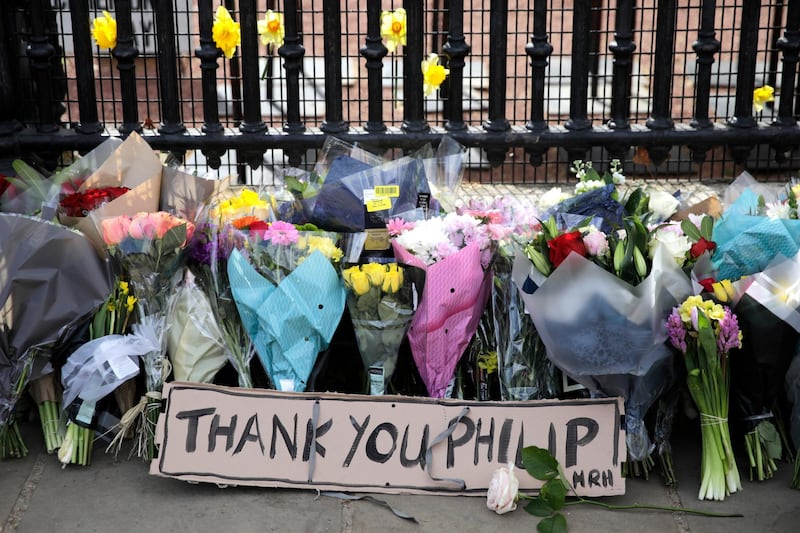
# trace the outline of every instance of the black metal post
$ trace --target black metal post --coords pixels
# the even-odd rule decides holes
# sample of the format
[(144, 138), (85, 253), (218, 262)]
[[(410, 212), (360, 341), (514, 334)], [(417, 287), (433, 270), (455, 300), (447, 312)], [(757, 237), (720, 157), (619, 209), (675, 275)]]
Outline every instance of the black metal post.
[[(247, 134), (262, 133), (268, 129), (262, 119), (261, 112), (260, 75), (258, 63), (259, 51), (259, 46), (257, 30), (257, 12), (255, 0), (239, 0), (240, 11), (241, 51), (243, 97), (243, 120), (240, 126), (240, 131)], [(257, 159), (261, 160), (261, 153)]]
[(609, 49), (613, 55), (613, 73), (612, 84), (611, 117), (607, 125), (614, 129), (625, 129), (629, 128), (632, 59), (636, 46), (633, 41), (633, 13), (635, 0), (620, 0), (616, 9), (616, 16), (614, 40), (609, 44)]
[(591, 127), (591, 122), (588, 118), (588, 91), (590, 39), (590, 1), (579, 1), (574, 4), (573, 17), (572, 48), (571, 81), (570, 86), (570, 116), (564, 126), (570, 130), (583, 130)]
[(672, 96), (671, 85), (668, 81), (672, 78), (672, 66), (674, 51), (674, 45), (676, 18), (676, 0), (662, 0), (657, 3), (657, 25), (653, 77), (655, 81), (653, 89), (653, 100), (651, 114), (646, 123), (647, 127), (654, 130), (671, 129), (674, 124), (671, 114), (671, 100)]
[(697, 39), (692, 46), (697, 55), (697, 70), (695, 86), (695, 105), (694, 116), (690, 124), (696, 128), (708, 128), (714, 126), (709, 118), (709, 107), (712, 67), (715, 60), (714, 56), (720, 47), (720, 43), (715, 37), (714, 21), (716, 12), (716, 0), (704, 0), (702, 4), (701, 24)]
[(36, 126), (37, 132), (48, 133), (58, 131), (60, 127), (54, 114), (52, 87), (50, 81), (52, 75), (51, 60), (55, 53), (55, 47), (49, 42), (45, 26), (45, 4), (47, 0), (32, 0), (30, 5), (31, 15), (31, 30), (30, 43), (27, 50), (27, 54), (30, 59), (33, 80), (36, 84), (37, 100), (37, 114), (38, 120)]
[(283, 58), (286, 71), (286, 89), (287, 101), (286, 122), (283, 127), (284, 131), (291, 133), (297, 133), (305, 131), (305, 127), (300, 118), (300, 100), (299, 77), (305, 50), (301, 43), (298, 31), (298, 0), (286, 0), (284, 4), (285, 12), (285, 34), (284, 43), (278, 50), (278, 54)]
[(95, 133), (104, 130), (98, 119), (97, 101), (93, 65), (93, 56), (90, 31), (88, 0), (70, 0), (69, 5), (73, 34), (74, 56), (82, 60), (75, 61), (76, 81), (79, 111), (79, 122), (75, 131), (86, 134)]
[(531, 58), (532, 76), (531, 115), (526, 127), (531, 130), (541, 130), (547, 128), (547, 124), (544, 118), (544, 105), (545, 71), (548, 64), (548, 59), (553, 51), (553, 47), (548, 41), (548, 36), (546, 32), (547, 10), (547, 0), (535, 0), (534, 5), (532, 41), (525, 48), (527, 55)]
[(120, 133), (127, 134), (133, 131), (142, 132), (142, 126), (138, 117), (138, 102), (136, 85), (135, 66), (134, 60), (140, 54), (134, 44), (131, 14), (131, 0), (116, 0), (117, 43), (111, 53), (117, 61), (117, 65), (120, 75), (120, 88), (121, 92), (123, 121), (120, 127)]
[(365, 130), (369, 132), (383, 132), (387, 129), (383, 119), (382, 72), (382, 62), (388, 53), (388, 49), (383, 43), (380, 34), (380, 26), (381, 4), (380, 0), (367, 0), (367, 29), (365, 41), (365, 45), (360, 48), (360, 55), (365, 58), (365, 65), (367, 69), (368, 82), (368, 119), (364, 126)]
[(6, 12), (7, 5), (0, 5), (0, 137), (10, 135), (22, 129), (22, 124), (18, 119), (20, 108), (18, 99), (17, 77), (12, 66), (17, 58), (13, 52), (17, 48), (14, 44), (16, 39), (13, 29), (8, 27), (11, 22), (12, 11)]
[(215, 44), (212, 37), (212, 25), (213, 11), (212, 0), (198, 0), (199, 41), (200, 45), (195, 51), (195, 56), (200, 59), (201, 77), (203, 100), (204, 123), (202, 127), (202, 132), (211, 134), (223, 132), (223, 128), (219, 120), (218, 101), (216, 86), (216, 71), (218, 67), (218, 59), (222, 54)]
[(161, 109), (161, 125), (158, 131), (163, 134), (172, 134), (183, 133), (186, 129), (181, 119), (180, 104), (177, 75), (177, 54), (175, 40), (173, 4), (172, 0), (151, 0), (155, 8), (156, 39), (158, 51), (158, 68), (160, 87)]
[(423, 78), (421, 70), (421, 63), (423, 59), (424, 35), (424, 8), (422, 0), (403, 0), (403, 6), (406, 10), (407, 22), (407, 28), (413, 29), (407, 33), (407, 45), (403, 48), (404, 56), (404, 82), (403, 86), (404, 100), (404, 120), (402, 126), (402, 130), (407, 133), (414, 132), (424, 132), (429, 131), (430, 127), (423, 115)]
[[(448, 131), (454, 131), (467, 129), (463, 117), (463, 84), (465, 60), (470, 51), (470, 47), (467, 43), (463, 32), (464, 12), (464, 0), (450, 0), (449, 5), (449, 26), (447, 40), (441, 49), (448, 59), (447, 63), (450, 71), (449, 78), (449, 91), (447, 99), (446, 120), (444, 126)], [(490, 98), (490, 110), (492, 103), (492, 98)], [(496, 3), (492, 0), (492, 7)], [(506, 96), (503, 94), (503, 102)], [(503, 13), (508, 13), (506, 9)]]
[(331, 134), (340, 133), (348, 129), (348, 124), (343, 118), (341, 61), (342, 57), (341, 34), (341, 10), (339, 0), (323, 0), (323, 27), (324, 39), (323, 43), (325, 63), (325, 88), (326, 118), (320, 127), (323, 132)]
[(489, 83), (488, 106), (488, 117), (483, 126), (488, 132), (502, 132), (510, 129), (510, 125), (505, 115), (507, 82), (508, 6), (508, 0), (492, 0), (490, 4), (489, 39)]
[(728, 121), (731, 126), (742, 128), (751, 128), (756, 126), (756, 121), (752, 114), (753, 106), (753, 91), (755, 87), (755, 77), (761, 2), (756, 0), (743, 0), (738, 56), (737, 81), (734, 114)]

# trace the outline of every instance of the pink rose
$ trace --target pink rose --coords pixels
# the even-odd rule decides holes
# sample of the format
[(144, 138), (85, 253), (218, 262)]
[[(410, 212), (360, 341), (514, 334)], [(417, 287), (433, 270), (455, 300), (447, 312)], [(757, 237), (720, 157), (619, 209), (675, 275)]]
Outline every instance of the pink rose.
[(159, 238), (163, 238), (166, 233), (176, 225), (176, 221), (174, 217), (168, 213), (163, 211), (155, 212), (149, 217), (155, 225), (156, 236)]
[(139, 213), (132, 219), (128, 230), (132, 238), (139, 240), (149, 239), (150, 240), (154, 239), (156, 235), (156, 223), (149, 213)]
[(128, 236), (128, 230), (131, 223), (131, 218), (124, 215), (100, 221), (103, 239), (106, 245), (112, 246), (120, 243), (125, 238)]
[(504, 514), (515, 510), (518, 497), (519, 480), (514, 472), (514, 464), (509, 462), (507, 467), (500, 467), (494, 473), (487, 492), (487, 508), (499, 514)]

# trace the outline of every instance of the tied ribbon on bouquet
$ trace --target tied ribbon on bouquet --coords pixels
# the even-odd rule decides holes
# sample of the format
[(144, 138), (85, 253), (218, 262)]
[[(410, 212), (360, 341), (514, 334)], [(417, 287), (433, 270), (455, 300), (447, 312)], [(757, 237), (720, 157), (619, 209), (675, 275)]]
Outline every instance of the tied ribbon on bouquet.
[(0, 348), (0, 457), (25, 455), (26, 450), (19, 436), (13, 417), (16, 402), (29, 379), (35, 353), (57, 345), (81, 324), (104, 300), (111, 289), (110, 276), (105, 264), (101, 261), (84, 235), (70, 229), (38, 219), (19, 215), (0, 214)]
[(172, 296), (175, 275), (178, 271), (183, 257), (181, 252), (191, 238), (195, 228), (193, 223), (165, 212), (147, 213), (143, 212), (132, 216), (125, 215), (104, 219), (100, 223), (101, 234), (109, 255), (122, 279), (127, 279), (137, 300), (139, 315), (138, 323), (142, 327), (152, 328), (159, 348), (144, 355), (146, 395), (149, 399), (144, 418), (139, 420), (139, 428), (137, 432), (137, 455), (147, 460), (155, 456), (154, 430), (160, 404), (160, 394), (167, 372), (169, 362), (166, 358), (166, 320), (174, 300)]
[(328, 346), (344, 311), (345, 294), (341, 279), (332, 263), (341, 260), (341, 251), (335, 245), (336, 235), (323, 232), (299, 231), (291, 224), (277, 221), (258, 231), (251, 230), (246, 250), (233, 250), (228, 260), (228, 272), (232, 293), (245, 329), (254, 343), (256, 351), (270, 378), (279, 390), (301, 392), (305, 390), (312, 369), (319, 353)]
[(344, 270), (342, 274), (347, 294), (347, 305), (351, 316), (355, 334), (362, 360), (369, 377), (368, 392), (373, 395), (385, 394), (385, 387), (394, 373), (397, 363), (399, 348), (412, 319), (424, 285), (424, 272), (414, 267), (403, 267), (395, 263), (367, 263), (352, 266)]
[(488, 225), (469, 215), (450, 214), (443, 218), (437, 217), (414, 223), (390, 221), (389, 230), (396, 259), (399, 263), (417, 267), (427, 272), (423, 296), (407, 333), (414, 360), (430, 396), (437, 398), (445, 397), (457, 364), (475, 333), (491, 291), (492, 279), (491, 271), (487, 270), (493, 251)]

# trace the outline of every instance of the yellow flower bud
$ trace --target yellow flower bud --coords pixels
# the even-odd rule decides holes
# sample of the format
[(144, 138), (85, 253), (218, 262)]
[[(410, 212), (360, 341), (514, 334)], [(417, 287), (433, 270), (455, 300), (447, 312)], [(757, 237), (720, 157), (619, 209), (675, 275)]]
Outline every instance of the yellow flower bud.
[(128, 282), (122, 281), (119, 282), (119, 287), (122, 294), (127, 295), (129, 292), (129, 286)]
[(130, 313), (132, 312), (135, 304), (137, 300), (137, 298), (133, 296), (129, 296), (127, 297), (126, 306), (127, 312)]
[(382, 286), (387, 269), (386, 270), (386, 265), (379, 263), (367, 263), (361, 266), (361, 270), (367, 275), (371, 284), (377, 287)]
[(351, 273), (350, 278), (350, 284), (353, 291), (357, 296), (361, 296), (365, 294), (370, 290), (371, 286), (367, 275), (360, 270), (356, 270)]
[(382, 290), (387, 293), (396, 293), (403, 284), (403, 269), (399, 267), (396, 263), (388, 264), (388, 270), (383, 278)]
[(734, 293), (733, 287), (731, 281), (726, 279), (719, 282), (715, 282), (712, 286), (714, 294), (717, 299), (722, 302), (727, 302), (733, 297)]

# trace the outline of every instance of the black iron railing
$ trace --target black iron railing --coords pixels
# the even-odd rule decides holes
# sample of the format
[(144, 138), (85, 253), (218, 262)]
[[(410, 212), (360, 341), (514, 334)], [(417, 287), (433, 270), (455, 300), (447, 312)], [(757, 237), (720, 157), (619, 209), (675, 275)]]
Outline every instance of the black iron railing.
[[(800, 56), (800, 0), (765, 2), (746, 0), (718, 6), (716, 1), (680, 3), (674, 0), (601, 2), (409, 0), (398, 2), (362, 1), (173, 0), (5, 0), (0, 7), (0, 158), (37, 156), (53, 166), (63, 151), (87, 152), (108, 137), (141, 131), (153, 148), (181, 154), (200, 152), (206, 165), (217, 169), (228, 152), (253, 169), (265, 165), (264, 152), (281, 149), (285, 164), (298, 165), (330, 135), (382, 149), (409, 150), (448, 134), (467, 147), (477, 147), (492, 166), (510, 165), (510, 158), (532, 168), (547, 161), (584, 159), (603, 149), (602, 158), (618, 157), (635, 166), (634, 148), (647, 150), (652, 174), (680, 148), (697, 168), (718, 148), (738, 167), (768, 163), (752, 161), (754, 148), (768, 146), (779, 170), (797, 170), (800, 141), (798, 71)], [(225, 60), (211, 38), (212, 12), (223, 2), (241, 23), (242, 41), (234, 59)], [(380, 37), (380, 12), (403, 5), (407, 13), (408, 43), (390, 55)], [(258, 40), (256, 22), (269, 7), (285, 14), (284, 45), (265, 54)], [(441, 54), (451, 72), (434, 99), (423, 97), (420, 62), (431, 50)], [(118, 41), (110, 56), (91, 43), (89, 24), (102, 8), (111, 10), (118, 23)], [(776, 105), (760, 115), (753, 112), (753, 88), (768, 82), (775, 86)], [(726, 75), (730, 108), (722, 116), (719, 90)], [(309, 113), (308, 91), (317, 91), (323, 115)], [(547, 180), (524, 172), (513, 181)], [(551, 105), (556, 99), (569, 102), (556, 111)], [(477, 83), (474, 65), (486, 66)], [(731, 68), (721, 72), (721, 56)], [(489, 179), (504, 179), (495, 172)]]

